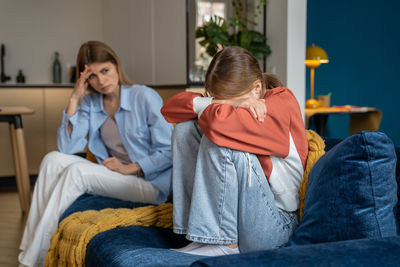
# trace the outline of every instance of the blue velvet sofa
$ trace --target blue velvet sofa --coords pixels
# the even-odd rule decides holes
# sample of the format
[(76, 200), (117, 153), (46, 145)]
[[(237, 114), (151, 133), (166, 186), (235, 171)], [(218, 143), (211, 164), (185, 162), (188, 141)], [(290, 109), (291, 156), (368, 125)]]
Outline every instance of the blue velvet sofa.
[[(395, 148), (390, 140), (385, 134), (377, 132), (360, 132), (342, 141), (330, 139), (325, 141), (327, 153), (314, 165), (309, 176), (303, 217), (296, 231), (285, 246), (276, 249), (218, 257), (205, 257), (180, 253), (168, 249), (181, 247), (189, 243), (183, 236), (174, 234), (172, 230), (153, 227), (120, 227), (96, 235), (87, 246), (86, 259), (87, 266), (251, 266), (400, 266), (400, 245), (399, 226), (400, 208), (397, 202), (400, 192), (397, 186), (400, 180), (400, 164), (398, 159), (400, 155), (400, 148)], [(132, 208), (144, 205), (119, 200), (88, 195), (82, 195), (64, 213), (62, 219), (74, 212), (91, 209), (116, 208)]]

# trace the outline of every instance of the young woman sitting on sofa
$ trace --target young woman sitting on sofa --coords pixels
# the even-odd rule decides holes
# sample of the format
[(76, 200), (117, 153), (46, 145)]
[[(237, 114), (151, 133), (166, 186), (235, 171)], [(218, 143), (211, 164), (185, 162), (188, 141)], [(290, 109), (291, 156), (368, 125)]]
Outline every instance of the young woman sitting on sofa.
[[(49, 247), (51, 237), (58, 225), (58, 219), (65, 209), (81, 195), (87, 193), (137, 202), (160, 204), (166, 201), (170, 193), (172, 164), (171, 153), (171, 142), (172, 126), (165, 121), (160, 112), (162, 101), (157, 92), (145, 86), (133, 85), (124, 72), (119, 59), (113, 50), (105, 44), (97, 41), (88, 41), (81, 46), (77, 56), (77, 65), (79, 76), (70, 98), (58, 131), (58, 147), (60, 152), (51, 152), (45, 156), (41, 164), (38, 179), (34, 189), (32, 202), (20, 248), (22, 251), (19, 256), (20, 263), (29, 266), (43, 266), (46, 253)], [(95, 155), (98, 165), (73, 154), (84, 150), (86, 146)]]
[(224, 255), (279, 247), (286, 243), (297, 225), (298, 193), (299, 184), (303, 176), (308, 150), (308, 145), (299, 104), (291, 91), (283, 87), (273, 88), (280, 82), (271, 75), (263, 74), (256, 59), (245, 49), (237, 47), (226, 47), (215, 55), (207, 71), (205, 89), (209, 97), (203, 97), (199, 94), (187, 92), (181, 93), (171, 98), (161, 110), (167, 121), (177, 124), (174, 130), (172, 142), (173, 164), (173, 213), (174, 233), (186, 234), (186, 238), (193, 242), (177, 251), (186, 253), (210, 256)]

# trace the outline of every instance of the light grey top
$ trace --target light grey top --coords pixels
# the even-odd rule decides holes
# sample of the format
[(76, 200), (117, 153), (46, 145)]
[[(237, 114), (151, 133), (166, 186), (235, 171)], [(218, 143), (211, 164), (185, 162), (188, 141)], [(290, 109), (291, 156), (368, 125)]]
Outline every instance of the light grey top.
[(131, 162), (131, 161), (128, 154), (123, 145), (121, 139), (116, 123), (111, 117), (107, 117), (107, 118), (100, 128), (100, 133), (103, 140), (110, 155), (118, 159), (121, 163), (126, 164), (132, 163)]

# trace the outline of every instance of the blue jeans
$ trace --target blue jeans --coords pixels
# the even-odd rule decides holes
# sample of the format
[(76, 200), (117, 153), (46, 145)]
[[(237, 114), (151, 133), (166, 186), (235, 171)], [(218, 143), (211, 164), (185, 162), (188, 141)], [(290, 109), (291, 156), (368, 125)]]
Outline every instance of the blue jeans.
[(173, 208), (174, 232), (180, 234), (186, 234), (186, 238), (192, 241), (213, 244), (230, 244), (239, 243), (240, 252), (244, 252), (268, 249), (279, 247), (286, 243), (297, 225), (298, 221), (297, 212), (286, 212), (276, 207), (273, 194), (266, 177), (256, 155), (219, 146), (210, 141), (202, 132), (198, 125), (197, 119), (177, 124), (174, 130), (172, 140), (173, 162)]

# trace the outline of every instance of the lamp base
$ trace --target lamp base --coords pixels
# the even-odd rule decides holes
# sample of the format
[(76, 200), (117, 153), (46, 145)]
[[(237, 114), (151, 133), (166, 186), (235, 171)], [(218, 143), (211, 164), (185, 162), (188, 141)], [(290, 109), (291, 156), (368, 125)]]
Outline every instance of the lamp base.
[(306, 108), (312, 109), (319, 108), (320, 106), (320, 102), (318, 100), (314, 99), (310, 99), (306, 101)]

